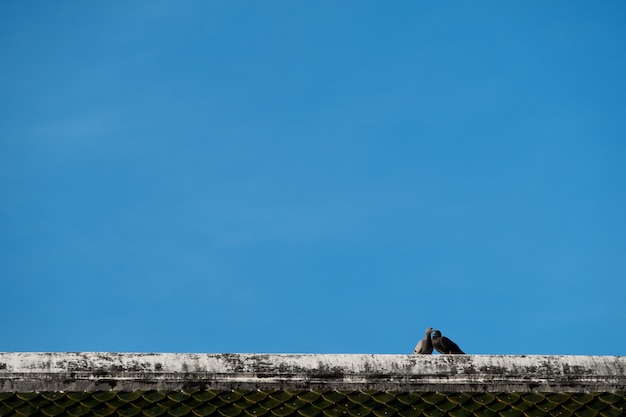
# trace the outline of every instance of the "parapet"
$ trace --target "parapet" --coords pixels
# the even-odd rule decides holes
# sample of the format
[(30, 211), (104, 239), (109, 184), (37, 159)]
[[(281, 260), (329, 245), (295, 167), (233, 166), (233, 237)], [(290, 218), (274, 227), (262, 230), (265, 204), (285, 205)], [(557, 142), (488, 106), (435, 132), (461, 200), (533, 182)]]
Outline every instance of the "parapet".
[(626, 357), (606, 356), (412, 355), (322, 354), (205, 354), (105, 353), (0, 353), (0, 391), (168, 390), (201, 389), (259, 389), (302, 390), (315, 389), (400, 391), (493, 392), (515, 391), (532, 392), (626, 392)]
[(477, 416), (536, 417), (549, 416), (614, 417), (626, 415), (626, 357), (590, 356), (421, 355), (225, 354), (38, 353), (0, 353), (0, 416), (44, 415), (49, 416), (140, 416), (291, 417), (468, 417)]

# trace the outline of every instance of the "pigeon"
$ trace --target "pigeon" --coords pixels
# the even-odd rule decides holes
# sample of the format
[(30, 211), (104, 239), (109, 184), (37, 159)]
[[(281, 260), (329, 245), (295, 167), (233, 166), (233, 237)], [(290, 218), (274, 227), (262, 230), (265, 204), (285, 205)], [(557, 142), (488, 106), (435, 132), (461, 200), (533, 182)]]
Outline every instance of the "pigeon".
[(445, 354), (464, 354), (464, 352), (460, 349), (458, 345), (448, 338), (442, 335), (439, 330), (434, 330), (432, 334), (432, 344), (435, 349), (440, 353)]
[(433, 344), (431, 340), (431, 334), (433, 331), (433, 327), (428, 327), (425, 332), (425, 337), (417, 343), (414, 349), (413, 354), (431, 354), (433, 351)]

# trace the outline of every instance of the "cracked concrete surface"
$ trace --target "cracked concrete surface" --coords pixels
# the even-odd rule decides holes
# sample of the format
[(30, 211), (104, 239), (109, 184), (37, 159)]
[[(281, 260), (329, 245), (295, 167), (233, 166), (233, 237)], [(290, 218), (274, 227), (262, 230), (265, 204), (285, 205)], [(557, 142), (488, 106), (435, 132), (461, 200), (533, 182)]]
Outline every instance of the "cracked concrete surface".
[(33, 353), (0, 353), (0, 391), (54, 391), (139, 390), (238, 389), (307, 390), (355, 390), (475, 392), (600, 392), (626, 392), (626, 357), (606, 356), (415, 355), (329, 354), (195, 354), (86, 352), (78, 353)]

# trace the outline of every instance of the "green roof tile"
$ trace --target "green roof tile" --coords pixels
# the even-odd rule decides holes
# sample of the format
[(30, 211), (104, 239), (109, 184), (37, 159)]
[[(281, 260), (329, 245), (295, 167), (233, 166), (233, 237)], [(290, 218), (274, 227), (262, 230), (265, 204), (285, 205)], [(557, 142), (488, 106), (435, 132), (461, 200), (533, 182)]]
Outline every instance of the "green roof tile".
[(448, 415), (452, 417), (469, 417), (473, 416), (473, 412), (467, 409), (460, 407), (458, 407), (448, 412)]
[(88, 392), (36, 392), (3, 394), (0, 398), (0, 416), (36, 415), (53, 417), (94, 415), (103, 417), (115, 415), (128, 417), (141, 416), (160, 416), (283, 417), (421, 417), (486, 417), (490, 416), (507, 417), (540, 417), (544, 416), (565, 417), (615, 417), (626, 415), (626, 393), (440, 393), (341, 391), (329, 391), (319, 392), (309, 391), (289, 392), (283, 391), (263, 392), (253, 390), (249, 391), (149, 391), (127, 392), (108, 391)]
[(615, 417), (624, 416), (625, 412), (624, 413), (624, 409), (621, 409), (613, 407), (610, 407), (606, 409), (599, 412), (600, 416), (605, 417)]
[(79, 404), (77, 405), (76, 405), (66, 409), (67, 415), (70, 416), (77, 417), (81, 417), (91, 413), (91, 408), (81, 405), (83, 404)]
[(125, 405), (118, 409), (118, 414), (124, 417), (133, 417), (139, 415), (141, 412), (141, 408), (135, 406), (131, 404), (127, 405)]

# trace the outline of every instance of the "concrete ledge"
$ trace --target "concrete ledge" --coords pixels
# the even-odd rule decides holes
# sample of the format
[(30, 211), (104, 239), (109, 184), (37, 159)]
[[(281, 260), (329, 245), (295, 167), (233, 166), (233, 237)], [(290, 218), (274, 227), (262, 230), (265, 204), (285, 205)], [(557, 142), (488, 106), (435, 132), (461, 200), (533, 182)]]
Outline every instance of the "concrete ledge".
[(86, 353), (0, 353), (0, 392), (113, 390), (120, 391), (145, 390), (237, 389), (246, 390), (356, 390), (449, 392), (626, 392), (626, 357), (600, 356), (409, 355), (390, 355), (334, 354), (330, 355), (264, 354), (178, 354)]

